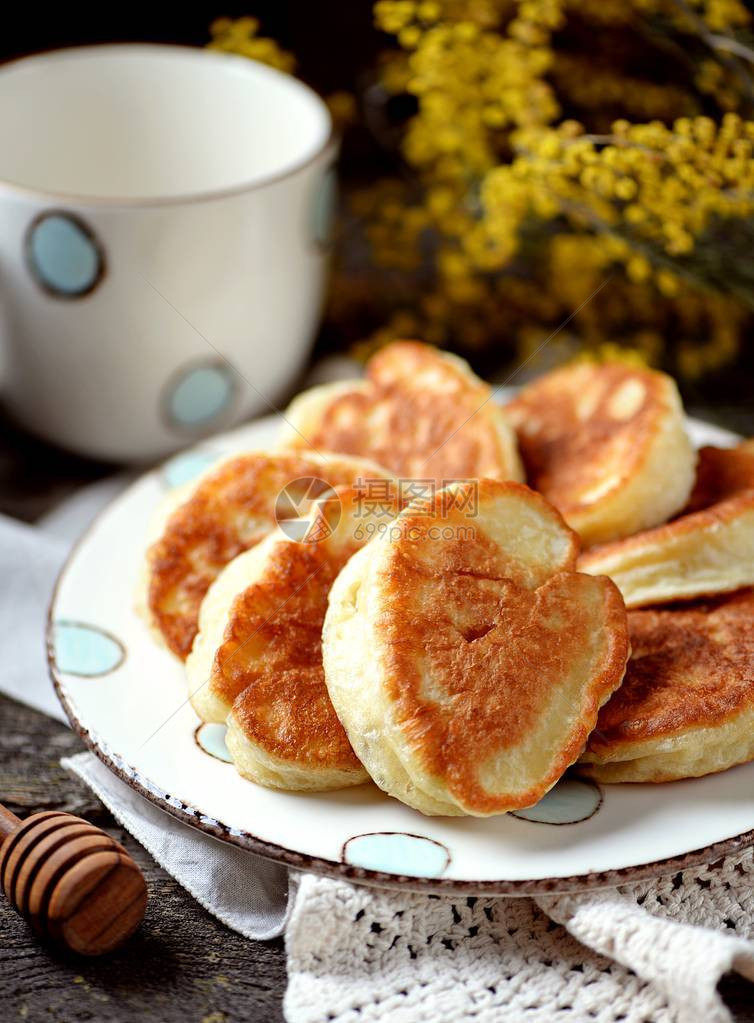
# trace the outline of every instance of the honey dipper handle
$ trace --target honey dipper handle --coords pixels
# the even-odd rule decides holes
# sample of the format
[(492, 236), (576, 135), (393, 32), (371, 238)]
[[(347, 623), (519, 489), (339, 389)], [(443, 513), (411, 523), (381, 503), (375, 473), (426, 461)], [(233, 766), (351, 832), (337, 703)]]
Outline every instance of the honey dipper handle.
[(139, 868), (123, 847), (105, 832), (82, 819), (61, 811), (43, 811), (20, 821), (0, 804), (0, 888), (11, 904), (29, 923), (36, 934), (80, 954), (89, 956), (107, 953), (120, 946), (138, 927), (145, 913), (147, 898), (146, 884)]
[(16, 831), (21, 824), (21, 820), (0, 803), (0, 846), (5, 839)]

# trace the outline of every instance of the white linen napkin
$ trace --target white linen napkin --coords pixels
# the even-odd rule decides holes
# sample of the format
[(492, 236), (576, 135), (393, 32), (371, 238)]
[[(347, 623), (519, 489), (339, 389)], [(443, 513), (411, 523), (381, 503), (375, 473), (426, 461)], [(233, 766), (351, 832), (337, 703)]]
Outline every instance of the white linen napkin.
[[(62, 765), (74, 773), (91, 788), (119, 822), (205, 909), (232, 929), (249, 938), (266, 940), (283, 934), (289, 914), (289, 878), (285, 867), (221, 842), (197, 830), (181, 824), (141, 796), (110, 772), (106, 766), (89, 752), (61, 760)], [(291, 880), (291, 894), (295, 889), (295, 880)]]
[(67, 721), (49, 680), (44, 642), (47, 610), (54, 581), (65, 558), (68, 545), (42, 531), (0, 515), (0, 646), (3, 666), (0, 672), (0, 690), (13, 697), (61, 721)]

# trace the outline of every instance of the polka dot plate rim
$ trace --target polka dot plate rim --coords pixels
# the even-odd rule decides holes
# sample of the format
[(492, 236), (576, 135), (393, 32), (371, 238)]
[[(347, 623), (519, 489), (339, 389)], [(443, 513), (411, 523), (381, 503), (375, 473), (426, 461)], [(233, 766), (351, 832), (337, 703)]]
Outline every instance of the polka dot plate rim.
[[(217, 750), (222, 737), (214, 735), (209, 752), (194, 738), (199, 723), (186, 699), (182, 665), (156, 643), (134, 609), (136, 574), (149, 518), (171, 485), (170, 465), (182, 458), (202, 471), (217, 457), (240, 450), (267, 447), (274, 441), (280, 419), (271, 416), (203, 442), (145, 474), (107, 506), (75, 546), (61, 572), (49, 607), (48, 654), (53, 684), (72, 725), (90, 749), (129, 786), (174, 817), (221, 840), (293, 867), (369, 884), (435, 893), (521, 895), (604, 887), (675, 872), (754, 844), (754, 763), (706, 778), (658, 786), (596, 786), (579, 778), (575, 783), (591, 789), (589, 815), (579, 820), (542, 821), (541, 809), (485, 819), (425, 817), (367, 785), (332, 793), (300, 794), (268, 791), (241, 778)], [(100, 674), (94, 654), (108, 650), (107, 643), (85, 653), (90, 673), (77, 673), (71, 663), (59, 664), (54, 641), (56, 623), (62, 621), (97, 630), (123, 647), (123, 656)], [(697, 443), (731, 443), (735, 436), (704, 424), (690, 424)], [(574, 793), (557, 796), (554, 801), (561, 816), (573, 805)], [(106, 588), (97, 569), (104, 559), (110, 563)]]

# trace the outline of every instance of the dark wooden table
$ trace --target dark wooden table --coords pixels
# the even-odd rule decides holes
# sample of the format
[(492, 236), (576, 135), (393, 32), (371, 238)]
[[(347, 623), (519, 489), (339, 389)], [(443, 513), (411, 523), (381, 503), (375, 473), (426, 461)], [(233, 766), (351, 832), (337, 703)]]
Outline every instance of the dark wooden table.
[[(242, 938), (211, 917), (167, 873), (158, 867), (83, 784), (60, 768), (60, 758), (83, 749), (81, 741), (65, 726), (0, 695), (0, 799), (21, 817), (41, 809), (63, 809), (87, 818), (122, 842), (144, 870), (151, 894), (145, 924), (127, 947), (109, 958), (88, 961), (61, 954), (38, 943), (20, 918), (0, 898), (0, 1021), (80, 1021), (214, 1023), (253, 1021), (260, 1023), (282, 1020), (281, 1002), (286, 980), (283, 940), (261, 943)], [(0, 511), (31, 522), (77, 486), (101, 477), (110, 468), (67, 456), (32, 441), (0, 422)], [(738, 1023), (754, 1023), (754, 986), (733, 976), (724, 978), (720, 988)], [(738, 408), (726, 412), (718, 407), (715, 411), (693, 409), (722, 424), (754, 434), (754, 415)]]

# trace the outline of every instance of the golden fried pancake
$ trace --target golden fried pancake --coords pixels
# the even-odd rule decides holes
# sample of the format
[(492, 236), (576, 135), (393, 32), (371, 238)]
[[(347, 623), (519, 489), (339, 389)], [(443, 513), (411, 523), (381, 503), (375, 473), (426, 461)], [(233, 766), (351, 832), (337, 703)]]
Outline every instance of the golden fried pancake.
[(629, 624), (632, 652), (624, 683), (602, 709), (579, 768), (603, 782), (659, 782), (706, 775), (754, 759), (754, 590), (748, 589), (712, 600), (674, 607), (629, 612)]
[(688, 503), (684, 511), (691, 512), (699, 510), (746, 490), (754, 490), (754, 440), (747, 440), (733, 448), (719, 448), (710, 446), (701, 448), (698, 453), (695, 484)]
[(520, 484), (484, 480), (457, 484), (438, 493), (432, 501), (405, 508), (391, 528), (352, 557), (333, 584), (323, 634), (323, 655), (328, 692), (354, 749), (374, 781), (388, 793), (427, 814), (487, 816), (536, 803), (580, 755), (601, 706), (621, 682), (628, 653), (626, 611), (612, 582), (576, 573), (577, 537), (542, 497)]
[(437, 484), (485, 476), (498, 479), (524, 479), (514, 433), (494, 400), (489, 386), (473, 374), (466, 361), (418, 342), (404, 341), (387, 345), (368, 362), (365, 380), (342, 382), (312, 389), (296, 398), (287, 411), (283, 442), (286, 447), (314, 446), (372, 458), (401, 478), (434, 480)]
[(624, 537), (666, 521), (686, 504), (693, 483), (695, 456), (684, 427), (682, 407), (675, 383), (666, 375), (621, 364), (582, 364), (568, 366), (547, 374), (526, 387), (505, 410), (517, 433), (528, 481), (553, 504), (587, 545)]
[(754, 584), (754, 490), (748, 490), (718, 502), (707, 508), (682, 516), (667, 524), (622, 540), (595, 547), (582, 554), (578, 568), (591, 574), (610, 576), (618, 586), (628, 607), (639, 607), (731, 591)]
[(307, 532), (300, 543), (277, 531), (230, 563), (212, 584), (202, 604), (197, 637), (186, 665), (192, 704), (204, 721), (228, 722), (226, 741), (239, 773), (265, 786), (284, 789), (323, 790), (359, 784), (368, 778), (349, 743), (328, 696), (322, 664), (321, 633), (331, 584), (347, 560), (377, 532), (388, 526), (396, 510), (392, 501), (374, 507), (359, 488), (337, 487), (333, 496), (312, 508)]
[(199, 607), (210, 584), (225, 565), (243, 551), (254, 546), (275, 527), (277, 517), (293, 514), (293, 501), (278, 505), (278, 497), (286, 486), (291, 497), (299, 500), (299, 510), (305, 510), (308, 501), (320, 497), (325, 484), (332, 486), (352, 483), (357, 478), (386, 478), (386, 472), (373, 463), (340, 455), (280, 451), (272, 454), (253, 452), (235, 456), (212, 468), (181, 493), (177, 506), (160, 513), (157, 538), (147, 551), (146, 613), (150, 622), (169, 648), (181, 659), (187, 658), (196, 633)]

